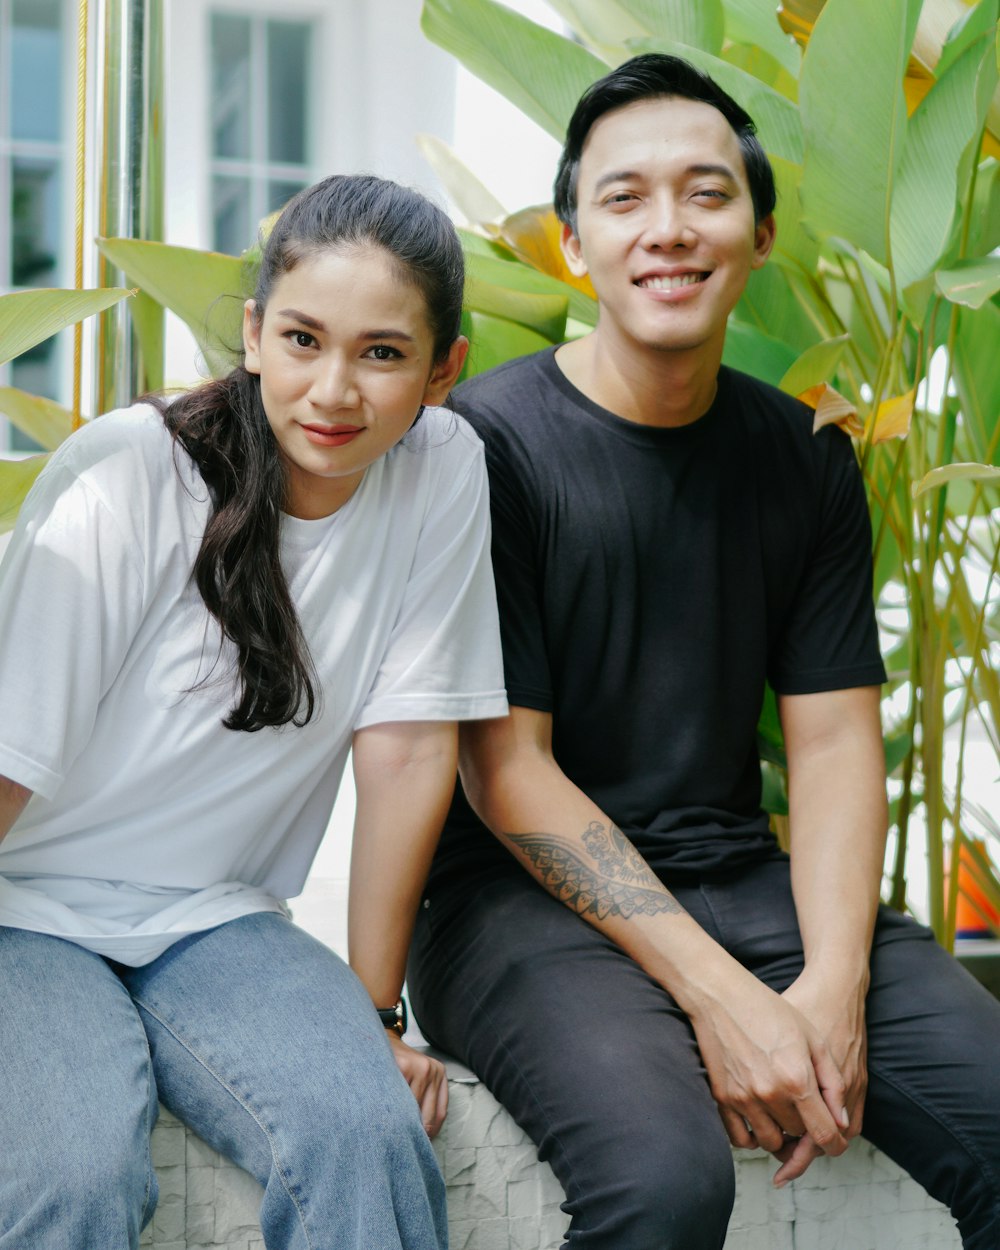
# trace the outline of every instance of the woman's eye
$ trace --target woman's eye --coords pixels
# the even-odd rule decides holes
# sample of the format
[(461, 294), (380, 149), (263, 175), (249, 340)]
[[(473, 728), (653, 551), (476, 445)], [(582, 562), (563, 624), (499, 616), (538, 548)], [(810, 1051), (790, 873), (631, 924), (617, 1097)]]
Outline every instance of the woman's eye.
[(402, 358), (402, 354), (395, 348), (385, 344), (376, 344), (369, 349), (369, 354), (371, 358), (380, 361), (388, 361)]
[(315, 342), (314, 338), (310, 333), (299, 330), (294, 330), (287, 333), (285, 337), (296, 347), (304, 349), (311, 347)]

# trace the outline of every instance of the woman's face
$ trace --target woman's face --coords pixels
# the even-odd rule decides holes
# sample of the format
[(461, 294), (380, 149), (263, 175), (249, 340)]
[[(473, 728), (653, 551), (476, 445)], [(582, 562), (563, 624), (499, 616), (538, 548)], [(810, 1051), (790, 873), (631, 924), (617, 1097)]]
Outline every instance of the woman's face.
[(398, 265), (378, 247), (356, 247), (319, 252), (306, 258), (276, 281), (261, 319), (251, 299), (245, 306), (243, 333), (247, 371), (260, 375), (262, 403), (288, 470), (289, 489), (288, 510), (293, 516), (314, 519), (332, 514), (350, 498), (362, 480), (365, 469), (397, 443), (410, 428), (422, 404), (437, 404), (445, 398), (461, 367), (468, 344), (459, 338), (443, 362), (433, 361), (433, 339), (422, 291), (399, 278)]

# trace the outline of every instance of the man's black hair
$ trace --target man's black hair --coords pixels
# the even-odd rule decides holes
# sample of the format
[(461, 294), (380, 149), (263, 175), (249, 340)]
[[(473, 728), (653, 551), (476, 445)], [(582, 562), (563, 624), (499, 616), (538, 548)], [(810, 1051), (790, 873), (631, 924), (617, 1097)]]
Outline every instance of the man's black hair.
[(625, 62), (591, 85), (580, 98), (569, 124), (554, 183), (554, 206), (559, 220), (576, 231), (577, 186), (581, 153), (592, 127), (605, 113), (642, 100), (667, 97), (679, 97), (705, 103), (715, 108), (724, 116), (736, 135), (742, 152), (757, 224), (773, 211), (776, 199), (772, 167), (756, 134), (756, 128), (750, 116), (706, 74), (684, 59), (666, 54), (652, 53), (637, 56)]

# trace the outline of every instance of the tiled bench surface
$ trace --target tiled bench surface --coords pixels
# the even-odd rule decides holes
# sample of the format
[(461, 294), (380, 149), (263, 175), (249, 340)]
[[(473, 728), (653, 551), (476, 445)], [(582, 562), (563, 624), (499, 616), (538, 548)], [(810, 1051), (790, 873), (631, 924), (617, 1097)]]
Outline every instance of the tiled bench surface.
[[(802, 1179), (777, 1192), (769, 1183), (776, 1164), (762, 1152), (736, 1151), (737, 1199), (725, 1250), (957, 1250), (960, 1243), (950, 1215), (882, 1154), (858, 1140), (840, 1160), (817, 1160)], [(449, 1065), (451, 1106), (446, 1126), (435, 1146), (447, 1182), (451, 1250), (554, 1250), (561, 1245), (567, 1221), (559, 1206), (563, 1195), (548, 1166), (538, 1163), (532, 1144), (486, 1090), (460, 1064)], [(160, 1204), (140, 1243), (152, 1250), (264, 1250), (256, 1216), (262, 1191), (255, 1181), (210, 1149), (164, 1110), (153, 1136), (153, 1155), (160, 1180)]]

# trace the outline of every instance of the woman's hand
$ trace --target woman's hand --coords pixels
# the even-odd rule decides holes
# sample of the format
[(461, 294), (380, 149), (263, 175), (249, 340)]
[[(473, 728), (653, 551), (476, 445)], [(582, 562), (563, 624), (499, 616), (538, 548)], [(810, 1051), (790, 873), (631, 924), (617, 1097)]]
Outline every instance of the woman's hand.
[(419, 1105), (424, 1126), (430, 1138), (435, 1137), (442, 1126), (447, 1112), (448, 1096), (448, 1086), (444, 1065), (438, 1060), (409, 1046), (392, 1031), (388, 1035), (395, 1060)]

